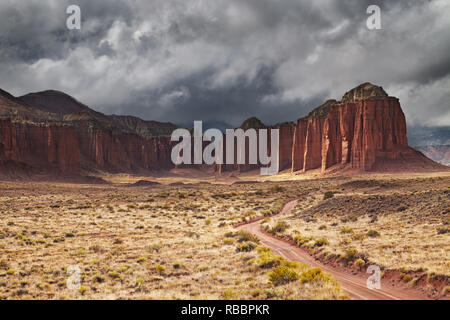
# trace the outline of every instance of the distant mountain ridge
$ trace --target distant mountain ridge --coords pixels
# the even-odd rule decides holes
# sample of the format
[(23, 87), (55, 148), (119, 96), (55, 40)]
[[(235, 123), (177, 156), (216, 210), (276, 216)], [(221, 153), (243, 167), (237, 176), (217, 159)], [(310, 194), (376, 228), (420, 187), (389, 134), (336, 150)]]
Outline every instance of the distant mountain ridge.
[(426, 155), (426, 156), (435, 161), (444, 165), (450, 166), (450, 145), (433, 145), (429, 146), (419, 146), (415, 148), (420, 151)]
[(171, 123), (165, 123), (154, 121), (148, 121), (132, 116), (108, 115), (98, 112), (88, 107), (69, 95), (59, 91), (50, 90), (29, 94), (16, 98), (20, 101), (22, 101), (27, 105), (43, 112), (55, 114), (55, 117), (61, 121), (67, 121), (71, 122), (80, 121), (90, 121), (94, 122), (101, 127), (117, 130), (129, 133), (133, 133), (146, 138), (158, 136), (170, 136), (173, 130), (180, 127)]

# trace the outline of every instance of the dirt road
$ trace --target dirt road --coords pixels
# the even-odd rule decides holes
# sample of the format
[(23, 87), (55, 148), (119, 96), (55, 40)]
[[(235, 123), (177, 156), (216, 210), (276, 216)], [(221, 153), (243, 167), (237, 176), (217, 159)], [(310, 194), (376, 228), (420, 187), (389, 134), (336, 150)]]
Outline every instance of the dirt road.
[[(424, 299), (424, 297), (416, 292), (403, 288), (396, 287), (386, 281), (381, 281), (381, 289), (377, 290), (369, 289), (366, 284), (367, 278), (371, 275), (359, 274), (354, 274), (331, 266), (325, 265), (313, 257), (303, 249), (287, 242), (276, 238), (266, 233), (261, 230), (261, 219), (238, 227), (237, 228), (249, 231), (256, 235), (260, 240), (262, 245), (270, 247), (274, 253), (278, 254), (292, 261), (297, 261), (313, 267), (319, 267), (327, 273), (331, 273), (336, 280), (340, 283), (341, 288), (345, 290), (351, 299), (366, 300), (413, 300)], [(285, 205), (279, 214), (289, 213), (296, 206), (297, 200), (292, 200)]]

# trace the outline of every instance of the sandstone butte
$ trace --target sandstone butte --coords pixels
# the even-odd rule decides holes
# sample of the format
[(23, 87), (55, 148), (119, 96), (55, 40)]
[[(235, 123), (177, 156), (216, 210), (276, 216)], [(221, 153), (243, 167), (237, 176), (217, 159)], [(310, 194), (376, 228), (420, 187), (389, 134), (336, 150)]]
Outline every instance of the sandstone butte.
[[(83, 175), (93, 172), (147, 172), (172, 169), (171, 150), (175, 143), (170, 141), (170, 133), (178, 127), (170, 123), (147, 121), (131, 116), (108, 116), (91, 109), (66, 94), (56, 91), (47, 91), (15, 97), (0, 89), (0, 174), (5, 177), (39, 174), (49, 174), (62, 176)], [(289, 122), (268, 127), (255, 118), (247, 119), (240, 128), (263, 128), (280, 130), (279, 160), (281, 169), (299, 173), (314, 170), (323, 172), (358, 171), (411, 171), (448, 170), (447, 166), (439, 165), (407, 145), (406, 120), (398, 99), (387, 95), (381, 87), (365, 83), (346, 93), (341, 101), (329, 100), (295, 123)], [(219, 172), (233, 170), (244, 171), (256, 169), (258, 165), (218, 165), (214, 168)]]

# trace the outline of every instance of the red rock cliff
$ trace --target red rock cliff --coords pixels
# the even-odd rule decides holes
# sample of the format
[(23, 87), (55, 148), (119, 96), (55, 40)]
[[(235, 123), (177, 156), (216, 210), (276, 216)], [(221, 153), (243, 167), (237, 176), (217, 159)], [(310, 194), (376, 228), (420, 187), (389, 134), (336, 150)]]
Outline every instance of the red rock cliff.
[(406, 167), (408, 163), (413, 163), (423, 168), (436, 167), (434, 163), (421, 156), (407, 145), (406, 120), (398, 99), (387, 95), (382, 88), (366, 83), (346, 93), (341, 102), (331, 100), (315, 110), (306, 118), (299, 120), (296, 126), (292, 151), (292, 171), (308, 170), (320, 167), (322, 172), (332, 167), (349, 168), (364, 171), (382, 170), (392, 168), (401, 169), (402, 165)]
[(8, 162), (35, 168), (40, 171), (46, 170), (54, 173), (71, 174), (80, 174), (80, 155), (78, 147), (78, 140), (74, 129), (70, 127), (60, 126), (40, 126), (10, 121), (12, 120), (0, 120), (0, 162), (4, 163)]
[[(83, 171), (98, 170), (112, 172), (133, 172), (143, 170), (153, 170), (170, 169), (174, 167), (171, 160), (171, 151), (174, 144), (170, 140), (170, 132), (177, 127), (172, 124), (147, 121), (132, 117), (109, 116), (93, 111), (69, 96), (53, 91), (29, 95), (20, 99), (0, 90), (0, 169), (11, 163), (43, 171), (57, 172), (61, 174), (78, 174)], [(406, 122), (398, 99), (387, 95), (381, 87), (366, 83), (346, 93), (341, 101), (329, 100), (296, 123), (285, 123), (268, 127), (254, 117), (243, 122), (242, 129), (268, 129), (268, 137), (272, 129), (279, 129), (279, 170), (289, 168), (293, 171), (304, 171), (316, 169), (326, 171), (347, 168), (365, 171), (378, 171), (411, 168), (437, 168), (438, 165), (408, 146), (406, 135)], [(245, 171), (260, 168), (259, 164), (249, 165), (248, 140), (246, 146), (246, 164), (236, 164), (237, 149), (235, 144), (235, 165), (219, 165), (215, 167), (218, 172), (230, 170)], [(270, 153), (270, 138), (268, 139)]]

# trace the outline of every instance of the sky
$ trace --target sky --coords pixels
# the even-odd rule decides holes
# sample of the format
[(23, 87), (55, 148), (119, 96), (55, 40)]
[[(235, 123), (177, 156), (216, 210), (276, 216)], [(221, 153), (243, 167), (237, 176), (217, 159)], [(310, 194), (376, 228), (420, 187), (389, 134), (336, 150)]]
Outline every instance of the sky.
[[(450, 0), (412, 0), (396, 1), (354, 0), (125, 0), (0, 0), (0, 87), (16, 96), (49, 89), (66, 92), (93, 109), (109, 114), (135, 115), (147, 120), (167, 121), (192, 125), (193, 120), (236, 126), (253, 115), (268, 124), (298, 119), (329, 98), (340, 99), (347, 90), (368, 81), (383, 87), (389, 95), (399, 97), (409, 125), (450, 126)], [(69, 30), (66, 26), (66, 9), (71, 3), (81, 7), (81, 30)], [(365, 24), (370, 15), (366, 11), (371, 3), (381, 7), (381, 30), (369, 30)]]

